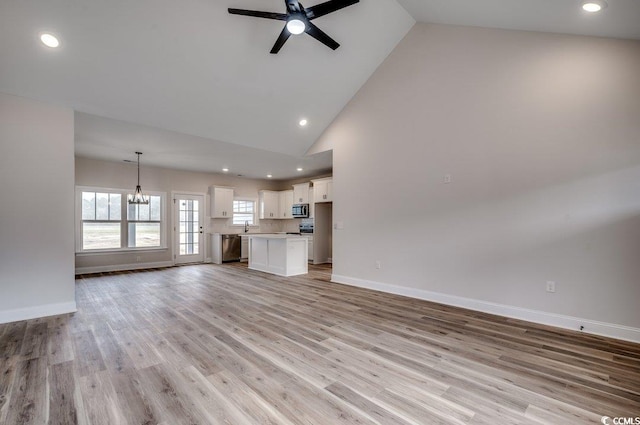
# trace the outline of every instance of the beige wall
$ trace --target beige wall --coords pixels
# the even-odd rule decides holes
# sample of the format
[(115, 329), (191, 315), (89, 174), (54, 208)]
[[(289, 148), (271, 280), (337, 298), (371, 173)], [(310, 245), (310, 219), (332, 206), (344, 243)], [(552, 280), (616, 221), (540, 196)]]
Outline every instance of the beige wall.
[[(249, 179), (221, 174), (192, 172), (145, 166), (142, 161), (141, 172), (141, 185), (144, 191), (158, 191), (167, 193), (167, 214), (171, 212), (169, 199), (171, 192), (208, 193), (208, 188), (213, 185), (233, 187), (235, 196), (249, 197), (258, 200), (258, 190), (284, 190), (292, 187), (290, 182)], [(114, 253), (82, 253), (76, 254), (76, 270), (80, 272), (111, 269), (127, 268), (171, 262), (173, 253), (171, 247), (171, 222), (167, 220), (168, 249), (160, 250)], [(76, 157), (75, 165), (77, 186), (90, 186), (120, 189), (134, 189), (137, 177), (136, 164), (119, 163)], [(210, 233), (239, 233), (243, 228), (228, 226), (228, 219), (210, 219), (205, 225), (208, 234), (205, 243), (205, 257), (210, 258)], [(252, 231), (269, 232), (298, 231), (299, 220), (260, 220), (258, 228), (252, 228)], [(208, 198), (205, 203), (209, 203)]]
[(0, 323), (71, 312), (76, 310), (75, 295), (75, 282), (73, 272), (73, 203), (74, 119), (72, 110), (0, 93), (0, 206)]
[[(462, 27), (419, 24), (412, 29), (310, 151), (334, 148), (334, 222), (344, 222), (344, 230), (334, 230), (334, 280), (371, 287), (571, 328), (640, 340), (640, 115), (640, 42), (632, 41)], [(556, 281), (557, 293), (545, 293), (546, 281)], [(443, 182), (446, 174), (451, 174), (451, 184)]]

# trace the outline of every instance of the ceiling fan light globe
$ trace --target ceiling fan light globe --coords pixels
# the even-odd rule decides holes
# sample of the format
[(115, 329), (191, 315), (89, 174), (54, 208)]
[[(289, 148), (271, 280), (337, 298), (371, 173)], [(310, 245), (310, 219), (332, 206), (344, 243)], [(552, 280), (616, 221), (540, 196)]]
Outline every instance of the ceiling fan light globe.
[(287, 29), (290, 33), (294, 35), (298, 35), (302, 33), (306, 30), (306, 26), (304, 22), (298, 19), (292, 19), (288, 21), (286, 25)]

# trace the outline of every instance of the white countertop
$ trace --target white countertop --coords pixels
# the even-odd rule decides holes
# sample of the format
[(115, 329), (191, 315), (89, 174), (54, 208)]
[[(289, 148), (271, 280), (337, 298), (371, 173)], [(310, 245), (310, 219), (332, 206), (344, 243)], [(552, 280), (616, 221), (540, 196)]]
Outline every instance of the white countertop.
[(254, 237), (258, 238), (279, 239), (300, 239), (302, 238), (307, 239), (307, 235), (298, 235), (292, 234), (274, 233), (270, 234), (258, 233), (247, 233), (239, 235), (242, 237)]

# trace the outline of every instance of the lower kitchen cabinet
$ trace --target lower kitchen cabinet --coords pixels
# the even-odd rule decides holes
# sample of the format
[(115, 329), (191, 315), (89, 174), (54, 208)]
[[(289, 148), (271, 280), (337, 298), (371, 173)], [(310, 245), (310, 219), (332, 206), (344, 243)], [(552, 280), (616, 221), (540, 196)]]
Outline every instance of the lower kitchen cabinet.
[(313, 236), (307, 236), (308, 240), (308, 261), (313, 263), (314, 259), (313, 254), (314, 256), (314, 249), (313, 240)]
[(244, 262), (248, 261), (249, 251), (249, 247), (248, 249), (249, 243), (249, 238), (245, 236), (241, 235), (241, 253), (240, 262)]

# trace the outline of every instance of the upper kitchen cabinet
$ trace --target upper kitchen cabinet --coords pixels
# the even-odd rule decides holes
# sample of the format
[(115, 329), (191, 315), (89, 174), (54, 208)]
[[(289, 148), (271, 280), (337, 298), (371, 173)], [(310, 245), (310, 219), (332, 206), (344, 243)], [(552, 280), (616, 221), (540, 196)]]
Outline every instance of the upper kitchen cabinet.
[(332, 178), (322, 178), (324, 179), (312, 180), (314, 188), (314, 202), (317, 203), (328, 202), (332, 202)]
[(233, 188), (213, 186), (211, 186), (209, 190), (210, 191), (211, 209), (211, 218), (231, 218), (233, 215), (233, 208), (234, 192)]
[(310, 184), (308, 182), (306, 183), (297, 184), (293, 185), (293, 204), (306, 204), (310, 203), (309, 193), (309, 189)]
[(280, 198), (278, 191), (273, 191), (263, 190), (259, 192), (260, 204), (260, 219), (277, 219), (281, 217), (279, 217)]
[(294, 201), (294, 190), (283, 191), (279, 192), (279, 218), (284, 219), (292, 219), (292, 208)]

